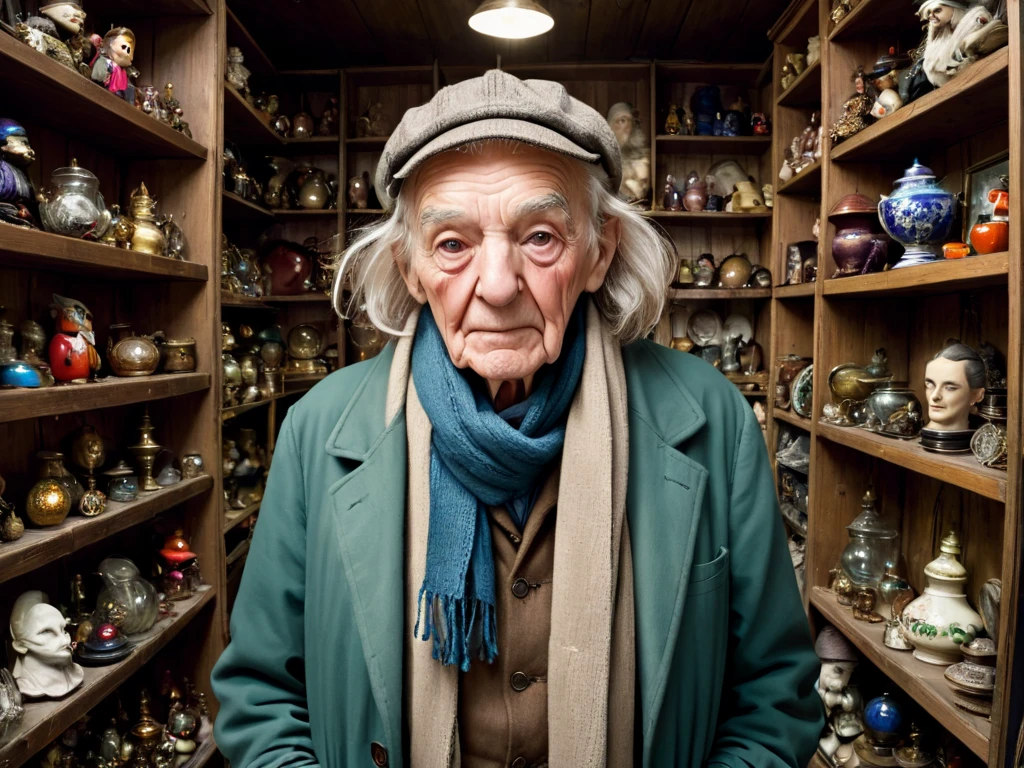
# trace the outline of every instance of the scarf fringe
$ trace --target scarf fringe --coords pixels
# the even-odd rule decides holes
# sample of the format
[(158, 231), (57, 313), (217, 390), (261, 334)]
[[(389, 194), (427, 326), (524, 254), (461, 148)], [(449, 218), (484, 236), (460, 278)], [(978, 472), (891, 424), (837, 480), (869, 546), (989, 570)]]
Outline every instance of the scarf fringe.
[[(462, 672), (469, 672), (471, 658), (470, 645), (478, 619), (483, 632), (477, 658), (491, 664), (497, 656), (495, 606), (476, 598), (457, 598), (428, 591), (424, 584), (419, 591), (416, 623), (414, 629), (414, 636), (419, 636), (422, 641), (432, 640), (432, 657), (446, 666), (458, 666)], [(434, 619), (434, 608), (436, 602), (444, 619), (445, 627), (439, 627)], [(420, 621), (423, 620), (423, 632), (420, 636)], [(424, 604), (427, 608), (424, 616)]]

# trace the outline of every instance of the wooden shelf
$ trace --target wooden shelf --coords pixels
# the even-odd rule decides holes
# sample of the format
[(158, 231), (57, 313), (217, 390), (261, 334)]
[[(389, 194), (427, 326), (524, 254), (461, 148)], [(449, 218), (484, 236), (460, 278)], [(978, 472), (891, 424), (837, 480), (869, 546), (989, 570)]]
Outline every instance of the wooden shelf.
[(883, 642), (884, 624), (873, 624), (854, 620), (851, 610), (838, 604), (833, 593), (822, 587), (812, 587), (809, 601), (824, 617), (848, 638), (869, 661), (888, 677), (954, 736), (984, 761), (988, 759), (991, 724), (986, 718), (970, 714), (955, 705), (951, 689), (943, 677), (946, 667), (926, 663), (914, 658), (911, 652), (889, 649)]
[(226, 533), (260, 510), (261, 501), (252, 504), (240, 510), (231, 510), (225, 513), (224, 518), (223, 533)]
[(0, 391), (0, 423), (68, 413), (75, 413), (175, 397), (208, 389), (211, 381), (210, 374), (205, 372), (165, 374), (128, 378), (109, 377), (94, 383), (57, 385), (36, 389), (16, 389)]
[(250, 540), (247, 538), (238, 544), (231, 552), (227, 554), (225, 561), (225, 567), (229, 567), (236, 562), (245, 558), (249, 551), (251, 544)]
[(316, 384), (323, 380), (328, 374), (305, 374), (303, 375), (284, 376), (285, 391), (277, 397), (284, 397), (306, 391)]
[(345, 214), (349, 216), (382, 216), (388, 213), (385, 209), (351, 209), (345, 208)]
[(153, 492), (141, 493), (136, 501), (122, 503), (108, 500), (106, 511), (95, 517), (70, 516), (58, 526), (26, 530), (22, 538), (14, 542), (0, 544), (0, 582), (4, 582), (58, 560), (85, 547), (150, 519), (212, 488), (214, 479), (208, 474)]
[(102, 244), (14, 226), (0, 224), (0, 266), (50, 270), (113, 280), (178, 281), (204, 282), (208, 280), (207, 265), (116, 248)]
[(772, 289), (774, 298), (780, 299), (795, 298), (813, 297), (815, 293), (815, 282), (802, 283), (787, 285), (776, 286)]
[(311, 292), (297, 295), (263, 296), (262, 302), (268, 304), (288, 304), (299, 303), (303, 304), (322, 303), (331, 303), (331, 296), (320, 292)]
[(382, 150), (390, 137), (367, 136), (367, 137), (346, 138), (344, 143), (356, 151), (378, 151)]
[(221, 289), (221, 303), (222, 307), (232, 307), (256, 309), (271, 310), (274, 308), (264, 303), (262, 299), (234, 293)]
[(902, 107), (893, 114), (880, 120), (832, 149), (830, 156), (833, 161), (840, 162), (856, 160), (874, 162), (881, 158), (897, 158), (908, 166), (912, 157), (925, 157), (930, 150), (945, 147), (1008, 120), (1008, 48), (1004, 48), (970, 66), (967, 70), (945, 85)]
[(722, 154), (761, 154), (771, 149), (772, 136), (738, 136), (734, 137), (722, 136), (667, 135), (656, 136), (658, 154), (695, 154), (699, 153)]
[(982, 466), (971, 453), (947, 455), (927, 452), (917, 440), (903, 440), (891, 438), (854, 427), (841, 427), (819, 421), (817, 432), (818, 436), (898, 466), (959, 487), (990, 499), (1002, 502), (1006, 500), (1007, 476), (1005, 472)]
[(762, 221), (770, 219), (772, 215), (771, 210), (761, 213), (704, 212), (649, 210), (642, 210), (640, 214), (653, 218), (669, 220), (675, 223), (707, 223), (712, 221), (722, 223), (733, 223), (751, 221)]
[(775, 194), (785, 194), (809, 196), (817, 198), (821, 196), (822, 175), (821, 170), (821, 161), (817, 160), (788, 181), (776, 187)]
[(773, 416), (774, 418), (788, 423), (810, 432), (812, 424), (811, 419), (803, 417), (791, 410), (786, 410), (778, 408), (773, 408)]
[(336, 217), (338, 213), (337, 209), (326, 208), (324, 209), (311, 210), (305, 209), (273, 209), (272, 213), (275, 217), (286, 218), (321, 218)]
[(24, 704), (24, 717), (18, 728), (8, 736), (9, 740), (0, 750), (0, 764), (12, 766), (22, 765), (50, 743), (55, 735), (63, 732), (138, 671), (175, 637), (215, 597), (214, 589), (207, 589), (187, 600), (170, 604), (177, 615), (160, 620), (147, 632), (131, 638), (135, 646), (134, 652), (123, 661), (108, 666), (84, 668), (84, 682), (69, 695), (59, 700), (29, 701)]
[(920, 36), (920, 23), (913, 12), (902, 13), (894, 12), (890, 2), (886, 0), (862, 0), (853, 10), (839, 21), (828, 35), (828, 41), (848, 40), (871, 33), (885, 31), (887, 37), (893, 38), (901, 32), (913, 32)]
[(246, 412), (267, 406), (279, 396), (276, 396), (249, 403), (245, 403), (233, 406), (221, 408), (221, 418), (222, 422), (226, 421), (239, 415)]
[(222, 208), (222, 214), (225, 219), (250, 220), (265, 220), (274, 218), (274, 212), (264, 207), (225, 190), (222, 194), (223, 201)]
[(776, 105), (786, 107), (812, 107), (820, 109), (822, 98), (822, 72), (820, 58), (810, 65), (793, 81), (788, 89), (777, 97)]
[(825, 281), (823, 291), (826, 296), (887, 295), (916, 295), (955, 292), (989, 286), (1006, 285), (1008, 277), (1009, 253), (997, 253), (954, 260), (943, 260), (929, 264), (885, 271), (868, 275), (829, 279)]
[(207, 148), (138, 109), (75, 72), (7, 34), (0, 34), (0, 78), (5, 103), (17, 106), (17, 117), (26, 121), (36, 121), (67, 136), (81, 139), (95, 148), (118, 157), (204, 159), (208, 156)]
[(89, 12), (95, 14), (101, 14), (106, 17), (112, 17), (117, 16), (129, 18), (157, 18), (165, 16), (210, 16), (213, 12), (204, 0), (148, 0), (144, 3), (140, 3), (135, 0), (94, 0), (90, 3)]
[(279, 148), (284, 146), (284, 139), (272, 129), (261, 113), (255, 110), (230, 84), (224, 82), (224, 136), (227, 141), (232, 141), (243, 146), (262, 146)]
[(669, 288), (667, 297), (672, 300), (692, 300), (701, 299), (724, 300), (742, 299), (771, 298), (772, 294), (772, 288), (741, 288), (737, 289), (717, 288)]

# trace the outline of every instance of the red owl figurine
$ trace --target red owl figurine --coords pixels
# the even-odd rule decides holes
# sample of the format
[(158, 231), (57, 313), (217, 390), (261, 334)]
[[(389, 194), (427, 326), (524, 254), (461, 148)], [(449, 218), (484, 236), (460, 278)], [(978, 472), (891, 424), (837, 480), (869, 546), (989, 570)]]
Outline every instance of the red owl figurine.
[(95, 348), (95, 338), (92, 328), (92, 315), (81, 302), (54, 294), (54, 303), (51, 307), (51, 313), (56, 319), (56, 333), (50, 343), (49, 356), (52, 373), (55, 380), (63, 382), (93, 378), (101, 366), (100, 358)]

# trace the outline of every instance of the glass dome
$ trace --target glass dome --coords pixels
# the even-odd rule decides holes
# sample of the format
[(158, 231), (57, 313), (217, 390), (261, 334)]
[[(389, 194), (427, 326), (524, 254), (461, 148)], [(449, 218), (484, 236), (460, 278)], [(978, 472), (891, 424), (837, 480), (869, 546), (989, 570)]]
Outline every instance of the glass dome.
[(850, 540), (843, 552), (841, 558), (842, 567), (855, 586), (877, 588), (884, 577), (888, 567), (896, 560), (898, 532), (894, 525), (880, 514), (875, 507), (876, 496), (870, 488), (864, 495), (861, 504), (862, 511), (858, 516), (847, 528)]

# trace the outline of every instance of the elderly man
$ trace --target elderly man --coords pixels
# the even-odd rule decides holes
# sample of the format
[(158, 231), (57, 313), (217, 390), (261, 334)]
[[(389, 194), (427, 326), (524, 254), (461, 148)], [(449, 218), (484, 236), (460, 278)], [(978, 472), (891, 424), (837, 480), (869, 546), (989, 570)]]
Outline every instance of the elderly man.
[(259, 523), (232, 618), (232, 641), (214, 672), (218, 745), (236, 768), (294, 766), (553, 766), (652, 766), (803, 767), (813, 753), (822, 723), (821, 703), (814, 690), (817, 666), (790, 564), (760, 428), (741, 395), (712, 366), (643, 340), (660, 317), (673, 264), (670, 250), (641, 216), (614, 196), (622, 178), (618, 144), (605, 119), (552, 82), (522, 80), (496, 70), (440, 91), (429, 104), (408, 111), (384, 148), (376, 186), (391, 215), (357, 239), (345, 254), (334, 286), (340, 311), (345, 280), (376, 325), (398, 338), (375, 359), (332, 374), (291, 409), (281, 431)]

